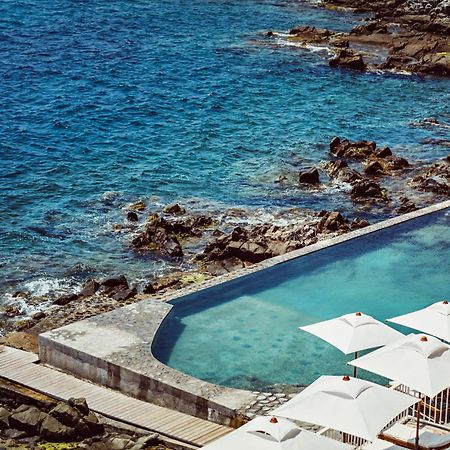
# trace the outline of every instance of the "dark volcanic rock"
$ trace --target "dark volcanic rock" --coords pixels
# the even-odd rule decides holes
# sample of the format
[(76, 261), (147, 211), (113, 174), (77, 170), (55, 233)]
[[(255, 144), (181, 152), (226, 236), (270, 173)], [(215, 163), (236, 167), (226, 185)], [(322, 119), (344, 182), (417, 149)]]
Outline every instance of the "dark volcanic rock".
[(123, 275), (115, 275), (117, 276), (113, 276), (105, 278), (99, 281), (100, 285), (107, 288), (124, 287), (128, 288), (128, 282), (125, 276)]
[(416, 206), (412, 201), (405, 197), (402, 197), (398, 200), (400, 200), (400, 205), (397, 210), (398, 214), (403, 214), (411, 212), (417, 210)]
[(135, 249), (143, 251), (157, 251), (172, 257), (179, 257), (183, 256), (183, 251), (178, 237), (201, 237), (203, 229), (213, 224), (212, 218), (207, 216), (202, 215), (173, 220), (167, 220), (157, 214), (150, 216), (148, 222), (143, 230), (132, 240), (132, 245)]
[(376, 160), (372, 161), (370, 161), (366, 166), (364, 170), (367, 175), (375, 176), (384, 174), (384, 169), (380, 162)]
[(71, 302), (76, 300), (80, 297), (76, 294), (66, 294), (68, 295), (64, 295), (56, 299), (53, 303), (53, 304), (61, 306), (66, 305)]
[(78, 293), (79, 297), (88, 297), (92, 296), (100, 289), (101, 285), (97, 280), (91, 279), (92, 280), (88, 280), (83, 286), (83, 289)]
[(353, 187), (350, 192), (350, 196), (351, 196), (353, 200), (360, 200), (377, 199), (386, 200), (386, 197), (382, 189), (379, 184), (373, 181), (367, 180), (362, 180), (356, 183), (355, 183)]
[(76, 409), (80, 412), (82, 416), (89, 414), (89, 408), (87, 402), (85, 398), (76, 398), (72, 397), (68, 399), (68, 404), (72, 407)]
[(113, 296), (114, 300), (119, 301), (125, 301), (137, 295), (137, 288), (134, 286), (129, 289), (125, 289), (120, 291)]
[(392, 155), (392, 152), (389, 147), (384, 147), (379, 149), (378, 149), (375, 154), (376, 157), (379, 158), (385, 158)]
[(376, 149), (376, 143), (371, 141), (359, 141), (352, 143), (348, 140), (344, 139), (338, 143), (336, 141), (332, 146), (330, 143), (330, 150), (332, 154), (339, 158), (348, 158), (364, 160), (368, 158), (374, 154)]
[(139, 218), (137, 213), (133, 211), (129, 211), (127, 214), (127, 220), (131, 222), (136, 222), (140, 219)]
[(340, 230), (344, 225), (346, 230), (348, 229), (347, 225), (348, 221), (340, 212), (335, 211), (331, 212), (325, 214), (322, 218), (318, 225), (319, 230), (329, 232), (334, 232)]
[(175, 203), (177, 204), (166, 205), (168, 206), (164, 207), (163, 212), (173, 215), (182, 215), (186, 213), (186, 209), (182, 207), (179, 204)]
[(300, 172), (299, 177), (299, 183), (314, 184), (318, 184), (320, 181), (320, 177), (318, 169), (314, 167), (304, 171)]
[(341, 67), (350, 69), (355, 70), (364, 71), (367, 67), (365, 63), (361, 54), (356, 53), (351, 50), (347, 49), (342, 49), (337, 56), (329, 61), (329, 65), (332, 67)]

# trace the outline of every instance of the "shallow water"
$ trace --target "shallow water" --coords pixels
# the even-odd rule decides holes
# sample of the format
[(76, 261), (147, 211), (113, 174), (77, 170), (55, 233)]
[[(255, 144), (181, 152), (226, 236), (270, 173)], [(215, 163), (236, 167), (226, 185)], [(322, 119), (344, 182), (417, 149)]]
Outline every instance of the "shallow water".
[[(353, 356), (345, 356), (324, 341), (298, 329), (298, 327), (360, 310), (382, 320), (421, 308), (450, 296), (450, 211), (420, 219), (308, 255), (236, 281), (192, 295), (187, 299), (176, 303), (169, 317), (163, 324), (154, 346), (154, 354), (162, 361), (175, 368), (201, 379), (227, 386), (263, 390), (274, 384), (308, 384), (323, 374), (336, 375), (352, 373), (352, 368), (345, 365)], [(375, 377), (363, 372), (363, 377), (377, 381)]]
[[(90, 275), (120, 272), (137, 279), (163, 267), (151, 259), (137, 259), (127, 250), (127, 240), (111, 231), (113, 223), (124, 221), (124, 205), (139, 198), (147, 199), (151, 207), (174, 200), (193, 201), (193, 207), (239, 205), (251, 208), (293, 206), (351, 209), (351, 205), (344, 195), (311, 194), (297, 187), (284, 191), (272, 183), (280, 174), (325, 158), (330, 137), (337, 134), (353, 139), (367, 138), (389, 145), (407, 158), (434, 159), (449, 152), (445, 146), (419, 144), (424, 139), (437, 136), (435, 131), (411, 128), (409, 123), (431, 116), (449, 122), (450, 80), (378, 74), (361, 74), (331, 70), (320, 53), (273, 45), (262, 36), (267, 29), (287, 30), (300, 22), (348, 31), (358, 20), (359, 16), (316, 9), (305, 3), (286, 1), (135, 1), (11, 0), (0, 3), (0, 162), (0, 292), (37, 285), (40, 291), (69, 287)], [(448, 130), (439, 130), (438, 137), (448, 138)]]

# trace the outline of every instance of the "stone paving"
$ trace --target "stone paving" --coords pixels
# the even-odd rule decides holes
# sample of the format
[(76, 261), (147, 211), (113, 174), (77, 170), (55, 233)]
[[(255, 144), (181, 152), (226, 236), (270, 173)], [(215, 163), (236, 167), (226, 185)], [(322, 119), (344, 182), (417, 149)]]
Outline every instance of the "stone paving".
[[(254, 391), (252, 392), (256, 397), (256, 399), (243, 409), (242, 413), (250, 419), (252, 419), (258, 416), (270, 415), (273, 410), (290, 400), (299, 392), (304, 389), (303, 387), (298, 389), (298, 392), (288, 393), (279, 393)], [(314, 431), (318, 431), (322, 428), (319, 426), (302, 422), (301, 424), (302, 428)]]

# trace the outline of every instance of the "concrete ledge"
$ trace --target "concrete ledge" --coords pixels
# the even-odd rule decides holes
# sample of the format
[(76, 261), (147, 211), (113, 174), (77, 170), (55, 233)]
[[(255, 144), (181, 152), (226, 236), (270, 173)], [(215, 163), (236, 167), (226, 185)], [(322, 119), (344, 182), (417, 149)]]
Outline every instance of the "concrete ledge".
[(208, 383), (177, 371), (159, 362), (151, 352), (152, 341), (160, 325), (173, 306), (153, 299), (140, 302), (39, 335), (39, 354), (41, 362), (55, 367), (79, 377), (118, 390), (131, 396), (198, 417), (231, 426), (239, 410), (255, 398), (251, 392), (227, 388)]
[(40, 355), (41, 361), (77, 376), (120, 391), (143, 400), (226, 425), (232, 425), (239, 411), (256, 398), (251, 392), (214, 385), (195, 378), (164, 365), (153, 356), (152, 344), (160, 326), (173, 307), (168, 301), (177, 302), (196, 292), (228, 282), (302, 256), (414, 219), (449, 208), (450, 200), (439, 204), (375, 224), (368, 227), (326, 240), (290, 253), (264, 261), (249, 268), (209, 280), (199, 285), (195, 285), (176, 292), (152, 298), (39, 335)]

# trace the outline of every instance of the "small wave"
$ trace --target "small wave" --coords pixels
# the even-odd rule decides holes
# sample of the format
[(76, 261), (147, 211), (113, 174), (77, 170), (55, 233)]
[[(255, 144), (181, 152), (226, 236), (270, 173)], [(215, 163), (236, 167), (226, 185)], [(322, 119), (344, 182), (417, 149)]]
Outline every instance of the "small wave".
[(59, 294), (69, 292), (73, 287), (73, 283), (70, 279), (56, 278), (48, 278), (42, 277), (27, 282), (23, 284), (22, 288), (29, 293), (34, 296), (45, 296), (50, 294)]

